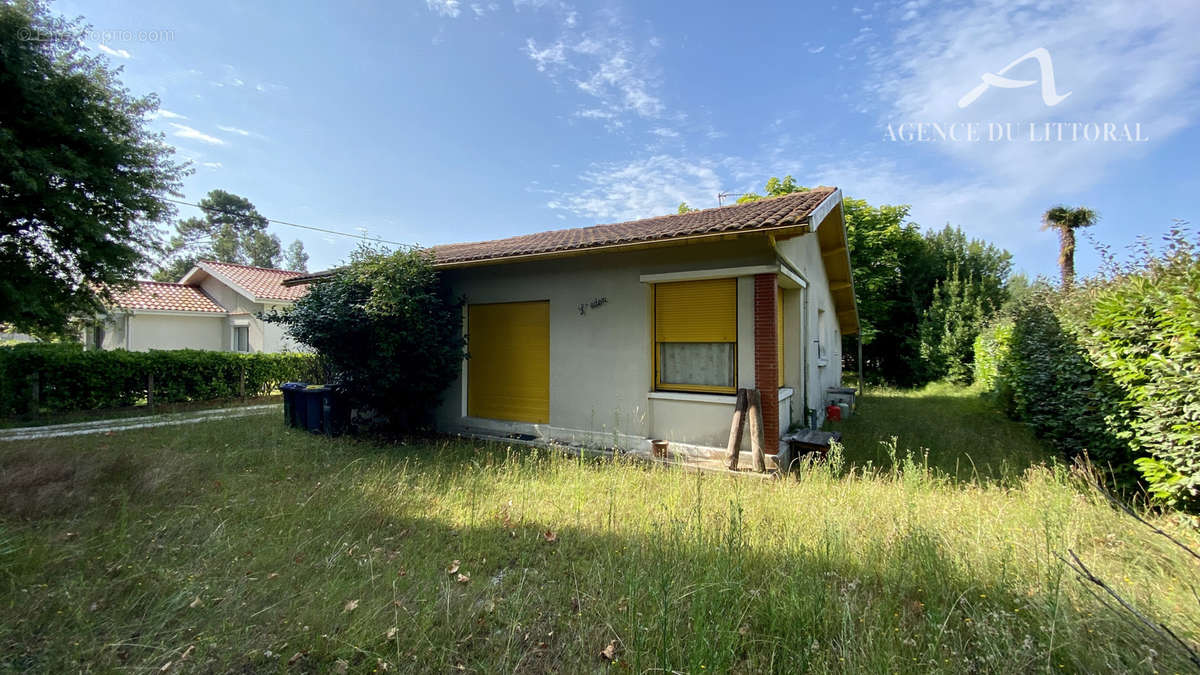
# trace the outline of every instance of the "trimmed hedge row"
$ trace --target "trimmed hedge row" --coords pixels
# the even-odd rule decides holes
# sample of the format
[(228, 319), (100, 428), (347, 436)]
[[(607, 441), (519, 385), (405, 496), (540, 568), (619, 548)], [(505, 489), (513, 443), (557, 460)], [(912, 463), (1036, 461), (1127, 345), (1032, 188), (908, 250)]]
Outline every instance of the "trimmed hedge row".
[[(130, 406), (147, 399), (150, 375), (153, 379), (155, 403), (220, 399), (270, 394), (281, 383), (289, 381), (321, 381), (317, 357), (306, 354), (249, 354), (193, 350), (173, 350), (141, 352), (116, 351), (86, 351), (78, 344), (27, 343), (0, 347), (0, 415), (45, 411), (56, 412)], [(37, 400), (32, 399), (36, 384)]]
[(995, 393), (1011, 415), (1028, 423), (1068, 457), (1086, 453), (1100, 465), (1111, 466), (1119, 483), (1132, 484), (1139, 476), (1153, 497), (1165, 503), (1193, 508), (1200, 505), (1200, 259), (1189, 243), (1177, 237), (1165, 254), (1065, 294), (1044, 290), (1010, 308), (1006, 316), (992, 324), (976, 341), (976, 378)]

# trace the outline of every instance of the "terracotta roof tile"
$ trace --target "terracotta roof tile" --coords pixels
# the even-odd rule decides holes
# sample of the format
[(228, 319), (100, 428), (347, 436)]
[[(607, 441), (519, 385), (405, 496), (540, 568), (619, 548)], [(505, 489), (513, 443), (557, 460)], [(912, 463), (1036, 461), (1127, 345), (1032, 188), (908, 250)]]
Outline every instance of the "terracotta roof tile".
[(295, 301), (307, 293), (305, 286), (289, 287), (281, 285), (284, 280), (305, 275), (304, 273), (292, 271), (255, 267), (236, 264), (204, 260), (200, 262), (201, 267), (207, 271), (214, 272), (228, 279), (258, 298), (276, 300)]
[(438, 264), (462, 263), (536, 254), (645, 242), (706, 234), (747, 231), (799, 223), (837, 188), (820, 187), (809, 191), (741, 204), (613, 224), (558, 230), (488, 241), (435, 246), (432, 250)]
[(227, 312), (198, 287), (174, 283), (146, 281), (138, 281), (134, 286), (113, 291), (115, 306), (125, 309), (222, 313)]
[[(551, 231), (487, 241), (442, 245), (431, 248), (437, 266), (443, 266), (503, 259), (512, 257), (642, 243), (706, 234), (743, 232), (802, 223), (825, 199), (836, 192), (838, 188), (821, 186), (808, 191), (739, 204), (619, 223)], [(331, 275), (335, 270), (300, 275), (291, 283), (293, 288), (303, 288), (306, 283)]]

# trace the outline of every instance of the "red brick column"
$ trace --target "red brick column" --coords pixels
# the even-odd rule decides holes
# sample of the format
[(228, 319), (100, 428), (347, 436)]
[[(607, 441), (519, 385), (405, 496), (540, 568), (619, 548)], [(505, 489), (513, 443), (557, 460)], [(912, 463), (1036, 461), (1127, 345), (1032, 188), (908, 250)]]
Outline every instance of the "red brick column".
[(779, 373), (777, 335), (777, 301), (778, 285), (776, 273), (755, 275), (754, 314), (755, 386), (761, 393), (764, 428), (765, 454), (775, 454), (780, 437), (778, 397)]

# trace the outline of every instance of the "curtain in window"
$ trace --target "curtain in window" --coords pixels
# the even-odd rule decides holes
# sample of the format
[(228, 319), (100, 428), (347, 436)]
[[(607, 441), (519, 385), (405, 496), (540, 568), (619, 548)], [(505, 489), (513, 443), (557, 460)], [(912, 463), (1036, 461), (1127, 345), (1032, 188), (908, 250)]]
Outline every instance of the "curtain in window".
[(727, 392), (735, 391), (737, 322), (736, 311), (736, 279), (725, 279), (664, 283), (655, 285), (655, 332), (656, 388), (665, 390)]

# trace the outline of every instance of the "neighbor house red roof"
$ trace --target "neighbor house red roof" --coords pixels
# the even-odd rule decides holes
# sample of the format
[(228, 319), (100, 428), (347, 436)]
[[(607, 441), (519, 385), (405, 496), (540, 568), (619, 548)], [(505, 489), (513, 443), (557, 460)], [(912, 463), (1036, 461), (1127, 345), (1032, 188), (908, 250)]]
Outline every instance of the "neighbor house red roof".
[(174, 283), (147, 281), (139, 281), (134, 285), (127, 288), (113, 291), (114, 305), (122, 309), (221, 313), (227, 312), (198, 287)]
[(236, 264), (204, 260), (198, 263), (199, 267), (209, 273), (227, 279), (259, 299), (294, 301), (306, 295), (307, 291), (305, 287), (287, 287), (282, 285), (283, 280), (304, 276), (304, 273), (284, 270), (254, 267)]

